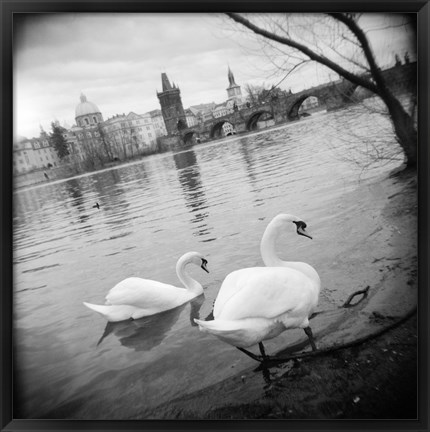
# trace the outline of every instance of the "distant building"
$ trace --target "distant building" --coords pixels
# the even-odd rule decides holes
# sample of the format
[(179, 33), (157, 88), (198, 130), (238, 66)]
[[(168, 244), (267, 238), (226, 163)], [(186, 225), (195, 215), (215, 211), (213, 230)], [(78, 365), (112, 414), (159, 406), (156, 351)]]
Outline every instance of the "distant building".
[(13, 143), (13, 170), (14, 174), (19, 174), (24, 173), (30, 171), (35, 168), (33, 147), (31, 142), (32, 141), (24, 137), (19, 137)]
[(235, 83), (234, 75), (233, 74), (229, 66), (228, 69), (228, 75), (229, 85), (227, 89), (226, 88), (227, 91), (228, 99), (234, 101), (238, 106), (243, 104), (243, 100), (240, 86)]
[(108, 157), (102, 143), (100, 129), (103, 122), (103, 117), (97, 105), (92, 102), (88, 101), (85, 95), (81, 93), (80, 102), (75, 109), (75, 116), (76, 126), (71, 129), (66, 139), (73, 144), (73, 149), (76, 149), (75, 155), (80, 154), (79, 159), (83, 158), (83, 160), (89, 162), (93, 167), (97, 163), (101, 162)]
[(156, 92), (160, 103), (166, 129), (168, 135), (176, 135), (178, 131), (187, 127), (186, 117), (180, 94), (180, 90), (173, 82), (173, 87), (170, 83), (166, 73), (161, 73), (162, 85), (162, 92)]
[(189, 127), (195, 126), (199, 123), (198, 119), (191, 109), (187, 109), (185, 110), (187, 125)]
[(231, 123), (225, 122), (222, 127), (223, 135), (226, 136), (236, 134), (236, 131), (234, 127)]
[(166, 136), (167, 134), (166, 126), (165, 125), (163, 116), (161, 110), (157, 109), (149, 112), (147, 113), (151, 116), (153, 126), (154, 126), (156, 137)]
[(83, 127), (96, 126), (104, 121), (101, 113), (98, 107), (93, 103), (87, 100), (86, 96), (82, 92), (80, 98), (81, 102), (76, 106), (75, 113), (76, 126)]
[(212, 113), (215, 119), (232, 113), (234, 112), (233, 105), (234, 104), (230, 103), (232, 101), (228, 101), (221, 104), (215, 105), (217, 106), (213, 108)]
[(56, 150), (51, 144), (49, 139), (49, 135), (41, 127), (39, 138), (34, 138), (31, 140), (34, 151), (34, 158), (36, 169), (49, 168), (58, 166), (61, 162)]
[(319, 106), (319, 102), (317, 97), (313, 96), (311, 96), (306, 99), (303, 102), (299, 109), (299, 112), (302, 112), (309, 109), (315, 108)]
[[(212, 111), (214, 118), (219, 118), (233, 113), (234, 111), (234, 100), (231, 99), (221, 104), (218, 104)], [(232, 124), (228, 122), (225, 122), (222, 127), (223, 135), (226, 135), (224, 136), (235, 134), (236, 132)]]
[(63, 136), (66, 141), (70, 156), (69, 158), (70, 162), (80, 162), (85, 160), (85, 154), (82, 147), (78, 141), (77, 134), (81, 132), (83, 128), (79, 128), (75, 124), (64, 131)]
[(149, 148), (155, 146), (157, 137), (155, 128), (150, 113), (140, 115), (132, 112), (127, 115), (116, 115), (108, 119), (104, 122), (102, 127), (104, 143), (103, 144), (108, 150), (113, 158), (129, 158), (142, 153)]
[(194, 114), (199, 124), (206, 121), (211, 120), (214, 118), (213, 113), (213, 109), (218, 105), (213, 102), (210, 103), (202, 104), (192, 106), (188, 109)]
[(54, 147), (50, 143), (48, 134), (41, 129), (41, 133), (39, 138), (28, 139), (24, 137), (18, 137), (13, 144), (13, 174), (21, 174), (35, 170), (48, 169), (59, 165), (60, 161)]
[(190, 106), (189, 110), (190, 109), (195, 115), (198, 112), (209, 112), (213, 110), (213, 108), (217, 105), (215, 102), (211, 102), (209, 103), (204, 103), (197, 105)]

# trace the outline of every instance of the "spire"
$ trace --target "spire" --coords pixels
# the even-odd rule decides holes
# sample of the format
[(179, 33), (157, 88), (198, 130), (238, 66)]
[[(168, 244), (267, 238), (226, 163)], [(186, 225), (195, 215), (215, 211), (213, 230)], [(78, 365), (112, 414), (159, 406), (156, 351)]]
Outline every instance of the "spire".
[(235, 79), (234, 81), (234, 76), (229, 66), (228, 67), (228, 78), (230, 86), (236, 86)]
[(170, 90), (172, 90), (172, 87), (170, 83), (166, 73), (162, 73), (161, 75), (162, 81), (162, 91), (164, 92)]
[(80, 99), (82, 103), (87, 101), (87, 99), (85, 95), (81, 92)]

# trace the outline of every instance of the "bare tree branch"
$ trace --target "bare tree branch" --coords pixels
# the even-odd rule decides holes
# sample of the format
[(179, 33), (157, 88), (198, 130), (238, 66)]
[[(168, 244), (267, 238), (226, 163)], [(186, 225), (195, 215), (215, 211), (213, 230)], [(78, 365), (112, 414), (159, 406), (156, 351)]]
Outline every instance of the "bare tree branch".
[[(289, 38), (277, 35), (257, 26), (247, 19), (236, 13), (226, 13), (229, 17), (256, 33), (266, 38), (285, 45), (300, 51), (311, 59), (326, 66), (353, 83), (368, 89), (377, 94), (379, 94), (379, 88), (371, 81), (363, 77), (350, 72), (326, 57), (315, 52), (304, 45)], [(374, 63), (373, 55), (371, 55), (370, 47), (364, 34), (363, 34), (367, 48), (362, 47), (366, 57), (370, 54), (371, 59)], [(351, 23), (351, 31), (356, 30), (356, 29)], [(369, 63), (372, 71), (372, 64)], [(335, 15), (342, 15), (340, 14), (332, 14)], [(376, 62), (374, 66), (376, 68)], [(366, 50), (368, 51), (366, 55)]]
[(358, 26), (357, 22), (348, 14), (336, 13), (331, 13), (327, 15), (329, 15), (341, 22), (345, 24), (351, 32), (355, 35), (359, 42), (370, 67), (371, 72), (373, 76), (377, 86), (384, 90), (386, 89), (385, 81), (383, 78), (380, 70), (376, 63), (376, 61), (372, 51), (368, 40), (365, 34), (362, 29)]

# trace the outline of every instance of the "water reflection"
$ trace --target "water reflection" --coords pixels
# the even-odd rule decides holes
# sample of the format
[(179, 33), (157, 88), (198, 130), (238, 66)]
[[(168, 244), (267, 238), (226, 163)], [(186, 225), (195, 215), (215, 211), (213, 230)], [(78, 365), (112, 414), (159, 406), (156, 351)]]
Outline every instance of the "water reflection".
[(77, 207), (80, 211), (84, 208), (84, 202), (83, 198), (80, 184), (78, 179), (69, 179), (64, 183), (66, 192), (69, 194), (72, 199), (71, 203), (73, 207)]
[(200, 170), (194, 150), (190, 149), (190, 150), (174, 154), (173, 155), (174, 160), (178, 175), (178, 178), (182, 188), (183, 194), (186, 200), (186, 205), (190, 210), (192, 217), (191, 222), (198, 225), (194, 233), (197, 236), (202, 236), (210, 234), (211, 231), (207, 224), (206, 220), (209, 214), (206, 210), (208, 207), (207, 200), (201, 180)]
[(100, 339), (97, 344), (98, 346), (111, 334), (115, 335), (124, 347), (137, 351), (149, 351), (159, 345), (165, 338), (174, 325), (178, 320), (185, 308), (190, 307), (190, 313), (189, 318), (191, 326), (197, 326), (194, 321), (194, 318), (199, 319), (199, 312), (204, 302), (205, 298), (203, 294), (190, 302), (171, 310), (136, 320), (130, 320), (119, 322), (108, 322)]
[(244, 138), (239, 140), (239, 150), (243, 158), (245, 165), (246, 171), (252, 185), (254, 186), (257, 179), (255, 169), (255, 161), (253, 156), (254, 150), (250, 148), (251, 145), (247, 139)]
[(81, 185), (78, 179), (71, 179), (64, 183), (65, 190), (69, 195), (71, 199), (71, 205), (77, 209), (79, 213), (77, 219), (78, 217), (78, 222), (82, 223), (86, 222), (89, 218), (89, 214), (83, 212), (87, 211), (86, 210), (85, 205), (85, 200), (82, 194)]
[(121, 176), (117, 170), (111, 170), (103, 173), (99, 176), (98, 180), (94, 185), (98, 195), (97, 200), (103, 210), (109, 213), (113, 208), (116, 212), (119, 208), (123, 209), (127, 208), (129, 205), (126, 197), (124, 188), (121, 186), (122, 180)]

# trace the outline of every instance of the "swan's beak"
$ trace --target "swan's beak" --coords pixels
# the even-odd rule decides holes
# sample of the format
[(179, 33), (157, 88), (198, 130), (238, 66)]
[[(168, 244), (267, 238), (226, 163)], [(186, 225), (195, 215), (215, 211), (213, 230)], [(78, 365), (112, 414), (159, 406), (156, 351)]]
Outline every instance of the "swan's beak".
[(202, 260), (201, 268), (208, 273), (209, 273), (209, 271), (206, 266), (207, 265), (207, 261), (206, 260)]
[(302, 235), (311, 239), (312, 239), (312, 236), (309, 235), (302, 226), (298, 226), (297, 231), (298, 234), (301, 235)]

